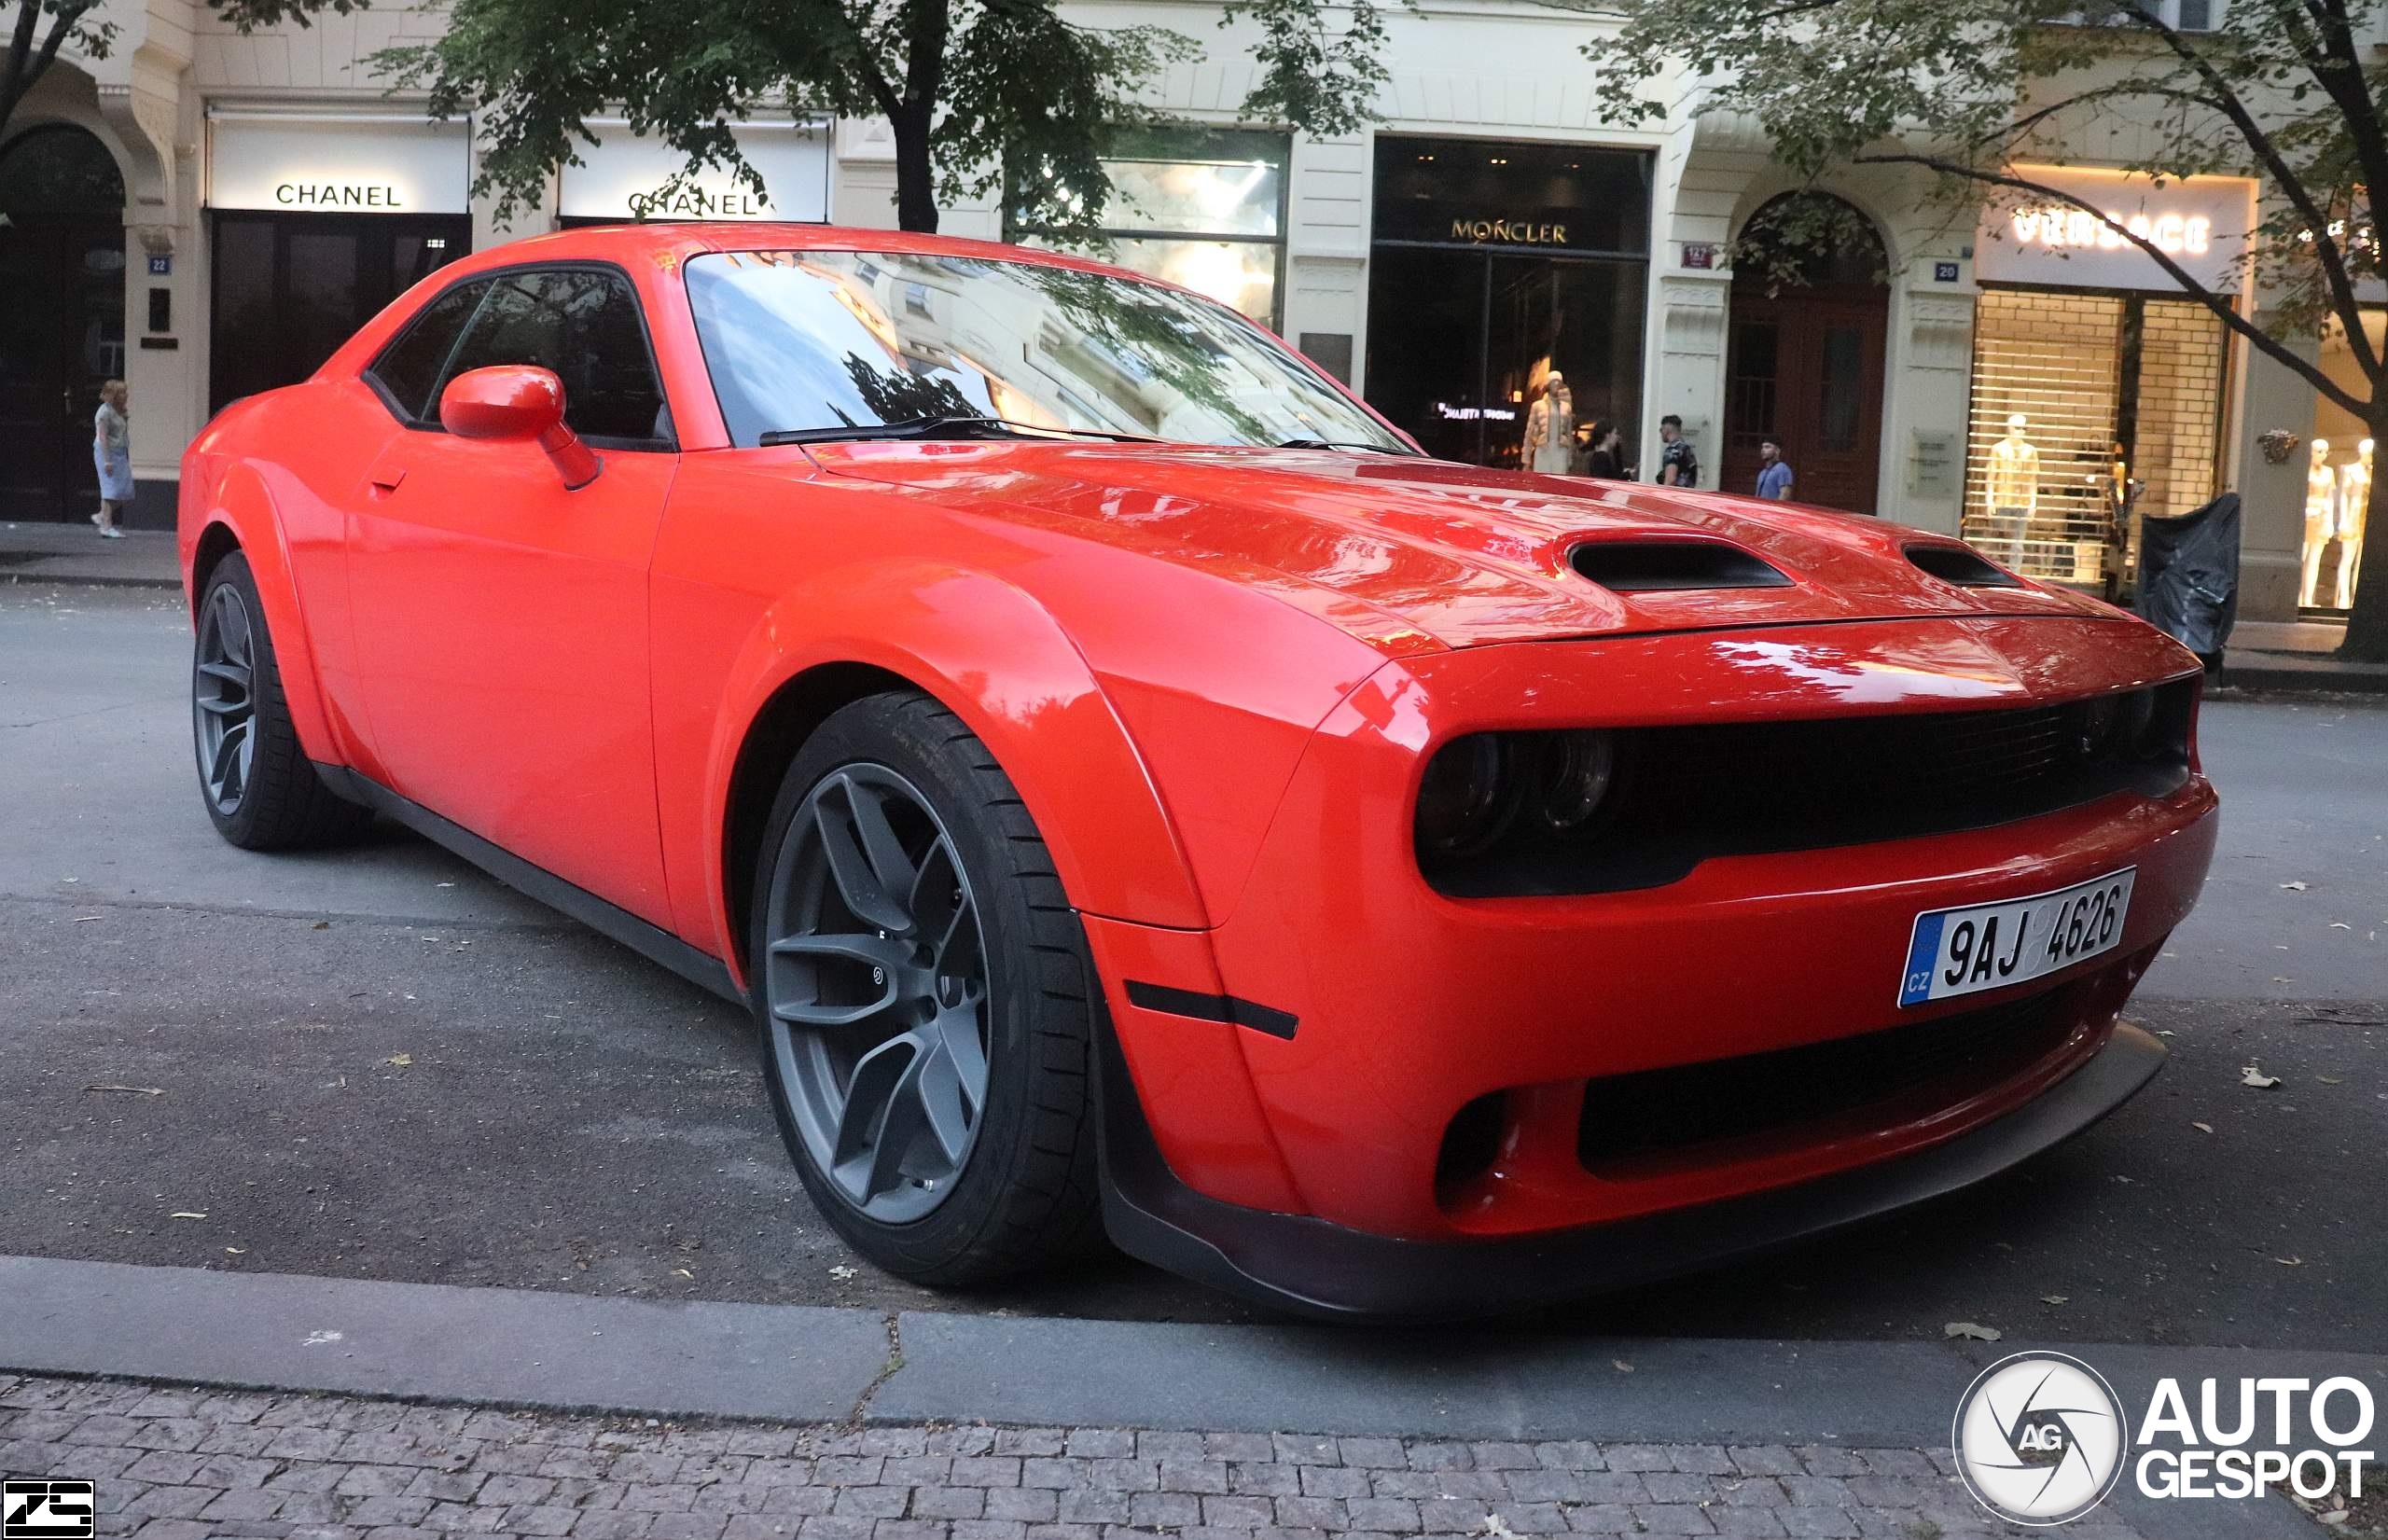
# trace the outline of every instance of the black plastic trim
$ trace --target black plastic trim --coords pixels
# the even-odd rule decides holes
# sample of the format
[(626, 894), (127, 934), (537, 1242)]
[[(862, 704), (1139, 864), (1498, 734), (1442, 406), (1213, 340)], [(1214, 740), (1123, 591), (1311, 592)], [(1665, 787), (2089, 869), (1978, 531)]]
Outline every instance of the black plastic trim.
[(1143, 1009), (1203, 1020), (1235, 1024), (1288, 1041), (1296, 1036), (1298, 1020), (1295, 1015), (1230, 995), (1210, 994), (1130, 979), (1124, 986), (1130, 1003)]
[(315, 763), (317, 772), (338, 794), (392, 818), (519, 891), (622, 944), (706, 990), (743, 1007), (748, 1002), (725, 964), (636, 915), (506, 850), (349, 768)]
[(1647, 1283), (1865, 1221), (1982, 1181), (2079, 1134), (2142, 1089), (2160, 1069), (2168, 1051), (2153, 1034), (2118, 1024), (2104, 1047), (2057, 1085), (2007, 1116), (1930, 1149), (1786, 1188), (1613, 1223), (1498, 1241), (1465, 1242), (1409, 1242), (1372, 1235), (1319, 1219), (1237, 1206), (1197, 1193), (1171, 1172), (1153, 1138), (1114, 1033), (1102, 1031), (1098, 1067), (1105, 1226), (1114, 1242), (1132, 1256), (1217, 1288), (1295, 1314), (1329, 1320), (1449, 1320), (1480, 1316)]

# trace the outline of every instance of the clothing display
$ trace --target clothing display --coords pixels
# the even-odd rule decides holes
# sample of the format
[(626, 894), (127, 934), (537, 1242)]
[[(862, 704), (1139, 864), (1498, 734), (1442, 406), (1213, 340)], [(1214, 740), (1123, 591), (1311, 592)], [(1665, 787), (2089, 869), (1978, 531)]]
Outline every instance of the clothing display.
[(1992, 526), (1993, 555), (2010, 568), (2021, 565), (2023, 541), (2038, 501), (2040, 465), (2038, 450), (2027, 437), (2028, 419), (2020, 412), (2008, 416), (2006, 435), (1991, 448), (1987, 471), (1987, 501)]
[(1543, 391), (1529, 411), (1521, 455), (1525, 469), (1547, 474), (1571, 474), (1574, 469), (1575, 441), (1575, 416), (1571, 392), (1562, 374), (1554, 370), (1548, 376)]
[(2317, 437), (2311, 442), (2298, 600), (2299, 605), (2310, 606), (2320, 604), (2322, 563), (2331, 540), (2338, 531), (2339, 479), (2328, 459), (2330, 449), (2328, 440)]
[(2362, 551), (2371, 486), (2374, 440), (2367, 437), (2358, 443), (2356, 459), (2338, 468), (2338, 511), (2335, 529), (2339, 549), (2336, 576), (2335, 606), (2343, 609), (2352, 608)]

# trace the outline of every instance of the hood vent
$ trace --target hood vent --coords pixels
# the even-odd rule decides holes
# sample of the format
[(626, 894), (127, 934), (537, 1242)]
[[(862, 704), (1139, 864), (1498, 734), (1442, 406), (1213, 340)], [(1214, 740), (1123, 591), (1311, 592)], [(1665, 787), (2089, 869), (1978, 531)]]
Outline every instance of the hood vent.
[(1570, 563), (1578, 574), (1608, 590), (1621, 592), (1770, 588), (1791, 587), (1791, 578), (1757, 557), (1736, 547), (1714, 541), (1597, 540), (1579, 544), (1570, 553)]
[(1952, 545), (1919, 544), (1903, 548), (1908, 560), (1919, 569), (1954, 586), (1971, 588), (2020, 588), (2019, 580), (1969, 548)]

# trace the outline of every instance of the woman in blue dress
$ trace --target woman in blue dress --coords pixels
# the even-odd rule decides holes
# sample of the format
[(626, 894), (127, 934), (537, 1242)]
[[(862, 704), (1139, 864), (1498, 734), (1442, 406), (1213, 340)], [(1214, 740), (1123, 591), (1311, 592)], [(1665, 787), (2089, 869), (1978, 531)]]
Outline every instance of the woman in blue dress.
[(111, 538), (123, 537), (117, 520), (135, 496), (129, 451), (129, 392), (124, 380), (109, 379), (102, 387), (100, 406), (95, 413), (93, 452), (100, 485), (101, 509), (91, 517), (102, 536)]

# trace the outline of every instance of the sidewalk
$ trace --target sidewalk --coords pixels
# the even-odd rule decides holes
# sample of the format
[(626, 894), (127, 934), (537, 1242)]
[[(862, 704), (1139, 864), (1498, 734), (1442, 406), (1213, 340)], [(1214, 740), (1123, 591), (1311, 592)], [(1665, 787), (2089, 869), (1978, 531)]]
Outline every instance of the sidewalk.
[[(1950, 1475), (1949, 1426), (1961, 1390), (2018, 1343), (1598, 1338), (1584, 1332), (1191, 1325), (632, 1298), (0, 1256), (0, 1470), (99, 1482), (104, 1533), (162, 1540), (262, 1535), (369, 1540), (473, 1533), (637, 1540), (777, 1535), (829, 1540), (1375, 1540), (1715, 1534), (1866, 1540), (2007, 1535)], [(2111, 1379), (2124, 1407), (2146, 1406), (2155, 1376), (2350, 1374), (2388, 1385), (2388, 1357), (2340, 1352), (2066, 1344)], [(2321, 1531), (2284, 1501), (2165, 1505), (2126, 1485), (2065, 1540), (2318, 1540)]]
[(58, 582), (89, 585), (178, 588), (181, 582), (175, 535), (168, 531), (128, 531), (121, 540), (105, 540), (90, 522), (62, 523), (0, 523), (0, 582)]
[(2240, 621), (2232, 631), (2220, 686), (2224, 687), (2269, 690), (2388, 692), (2388, 666), (2344, 662), (2331, 656), (2344, 640), (2344, 624), (2299, 620), (2292, 622)]
[[(0, 1464), (16, 1474), (96, 1480), (100, 1533), (158, 1540), (272, 1535), (295, 1540), (423, 1540), (449, 1534), (574, 1536), (577, 1540), (1388, 1540), (1409, 1536), (1968, 1536), (2015, 1533), (1979, 1510), (1951, 1473), (1949, 1450), (1495, 1441), (989, 1425), (773, 1425), (539, 1415), (321, 1396), (158, 1389), (131, 1383), (0, 1377)], [(2108, 1513), (2067, 1528), (2068, 1540), (2125, 1540), (2137, 1533)]]

